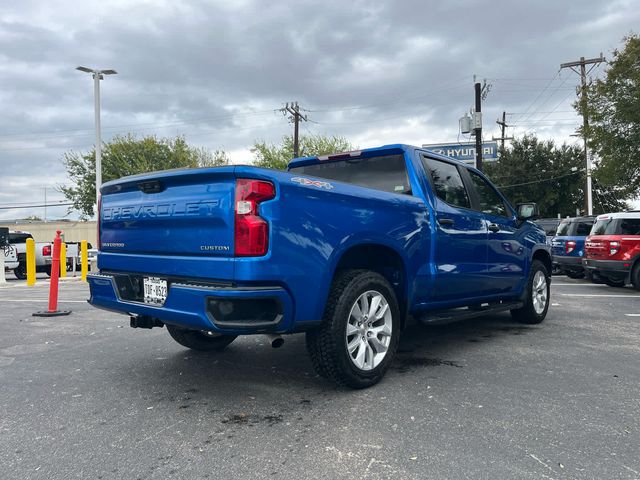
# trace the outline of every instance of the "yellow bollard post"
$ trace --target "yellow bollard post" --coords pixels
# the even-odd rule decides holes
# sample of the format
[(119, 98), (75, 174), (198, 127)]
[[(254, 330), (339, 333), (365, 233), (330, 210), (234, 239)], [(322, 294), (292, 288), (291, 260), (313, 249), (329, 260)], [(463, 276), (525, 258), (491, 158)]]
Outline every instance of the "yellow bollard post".
[(60, 278), (65, 278), (67, 275), (67, 270), (66, 249), (66, 243), (62, 241), (61, 245), (60, 256)]
[(35, 242), (33, 238), (28, 238), (26, 241), (26, 263), (27, 285), (32, 286), (36, 284), (36, 273), (35, 250)]
[(87, 241), (82, 239), (81, 244), (81, 280), (86, 282), (87, 275), (88, 269), (88, 258)]

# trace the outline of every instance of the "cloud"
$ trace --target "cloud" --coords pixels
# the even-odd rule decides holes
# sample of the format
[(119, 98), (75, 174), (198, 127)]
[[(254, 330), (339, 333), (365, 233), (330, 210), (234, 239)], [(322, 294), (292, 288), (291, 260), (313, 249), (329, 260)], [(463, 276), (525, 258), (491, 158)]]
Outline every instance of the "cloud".
[[(560, 2), (508, 2), (492, 5), (475, 1), (298, 1), (279, 2), (239, 1), (128, 1), (101, 2), (96, 0), (45, 2), (25, 0), (4, 6), (0, 14), (0, 173), (0, 201), (6, 204), (30, 201), (29, 190), (67, 182), (60, 159), (67, 149), (88, 150), (93, 144), (93, 88), (90, 76), (73, 70), (78, 65), (115, 69), (119, 72), (101, 83), (103, 139), (125, 132), (171, 136), (182, 134), (194, 145), (230, 151), (233, 161), (247, 161), (251, 143), (258, 138), (275, 142), (292, 130), (286, 119), (274, 111), (287, 101), (297, 100), (311, 119), (303, 125), (303, 133), (343, 134), (362, 147), (399, 142), (424, 143), (458, 140), (457, 120), (473, 103), (473, 74), (493, 84), (484, 107), (485, 139), (499, 133), (494, 121), (506, 110), (508, 123), (516, 126), (507, 133), (534, 132), (544, 137), (567, 142), (580, 121), (571, 108), (578, 77), (566, 70), (557, 75), (560, 63), (605, 52), (619, 46), (621, 38), (640, 23), (640, 12), (630, 0), (604, 4), (591, 0), (572, 5)], [(0, 219), (13, 217), (21, 212), (0, 210)]]

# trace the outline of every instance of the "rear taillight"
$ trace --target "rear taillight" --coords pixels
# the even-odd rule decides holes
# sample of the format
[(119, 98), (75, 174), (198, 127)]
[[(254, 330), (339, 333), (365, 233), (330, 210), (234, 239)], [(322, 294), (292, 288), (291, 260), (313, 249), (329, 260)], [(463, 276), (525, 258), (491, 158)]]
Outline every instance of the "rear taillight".
[(269, 230), (269, 225), (267, 221), (259, 216), (258, 207), (260, 203), (275, 198), (275, 187), (271, 182), (247, 179), (239, 179), (236, 181), (235, 204), (235, 256), (261, 256), (266, 254), (268, 250)]
[(51, 256), (51, 245), (44, 245), (42, 248), (42, 255), (45, 256)]
[(612, 241), (608, 243), (610, 248), (609, 253), (610, 255), (614, 255), (619, 252), (620, 248), (620, 242), (616, 241)]
[(565, 246), (565, 251), (567, 254), (572, 252), (576, 247), (576, 242), (574, 241), (566, 241)]

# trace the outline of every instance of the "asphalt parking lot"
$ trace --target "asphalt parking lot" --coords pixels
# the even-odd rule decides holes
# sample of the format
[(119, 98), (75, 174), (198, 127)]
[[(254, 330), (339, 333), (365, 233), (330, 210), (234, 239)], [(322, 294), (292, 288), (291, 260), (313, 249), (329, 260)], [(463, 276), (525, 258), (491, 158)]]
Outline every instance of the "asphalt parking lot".
[(397, 361), (382, 383), (364, 392), (339, 389), (314, 374), (306, 355), (303, 336), (288, 336), (283, 347), (274, 351), (262, 336), (240, 338), (221, 354), (200, 354), (186, 350), (171, 339), (165, 329), (131, 330), (127, 317), (94, 309), (85, 302), (89, 288), (78, 281), (66, 281), (61, 287), (61, 308), (73, 310), (69, 317), (37, 318), (30, 314), (46, 308), (47, 284), (43, 278), (32, 289), (15, 280), (0, 288), (0, 479), (163, 479), (230, 478), (559, 479), (640, 479), (640, 294), (630, 288), (618, 289), (554, 276), (551, 311), (542, 326), (525, 326), (513, 323), (507, 313), (440, 327), (409, 326), (403, 337)]

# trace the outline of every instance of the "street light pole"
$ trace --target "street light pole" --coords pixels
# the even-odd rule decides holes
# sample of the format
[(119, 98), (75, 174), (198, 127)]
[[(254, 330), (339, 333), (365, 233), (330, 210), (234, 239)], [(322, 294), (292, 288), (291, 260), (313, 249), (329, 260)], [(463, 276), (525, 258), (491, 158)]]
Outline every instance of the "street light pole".
[(98, 214), (97, 210), (99, 203), (99, 199), (100, 187), (102, 183), (102, 172), (101, 149), (101, 128), (100, 117), (101, 119), (100, 110), (100, 80), (101, 76), (98, 72), (93, 74), (94, 82), (94, 104), (95, 124), (96, 138), (95, 151), (96, 173), (96, 215)]
[(96, 140), (95, 151), (96, 173), (95, 177), (96, 183), (95, 187), (96, 191), (96, 216), (99, 203), (100, 189), (102, 182), (102, 170), (101, 147), (101, 137), (100, 92), (100, 82), (104, 77), (104, 75), (113, 75), (118, 73), (112, 69), (102, 70), (79, 66), (75, 69), (83, 72), (92, 74), (94, 81), (94, 100), (95, 120)]

